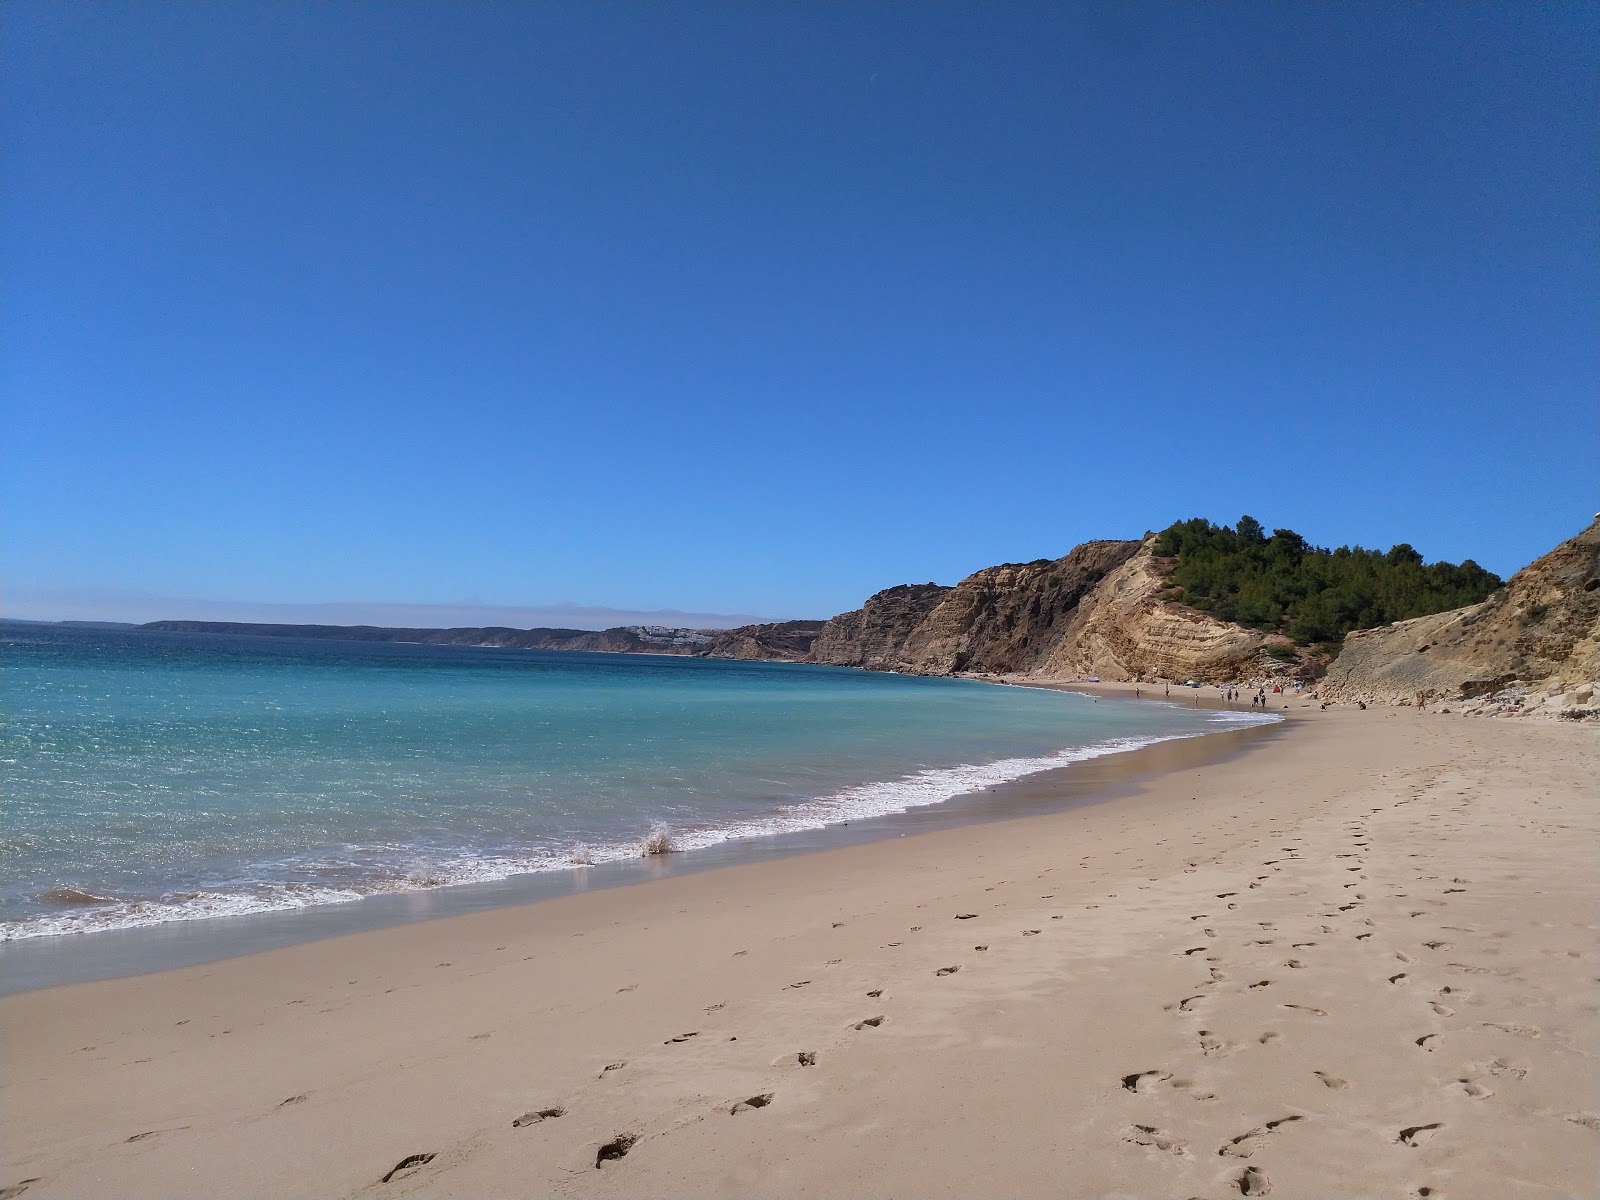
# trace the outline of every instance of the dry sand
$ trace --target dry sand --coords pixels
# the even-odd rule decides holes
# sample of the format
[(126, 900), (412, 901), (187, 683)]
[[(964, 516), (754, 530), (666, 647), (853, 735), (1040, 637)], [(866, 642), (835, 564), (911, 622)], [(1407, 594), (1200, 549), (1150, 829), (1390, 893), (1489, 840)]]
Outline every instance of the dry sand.
[(1525, 1197), (1596, 1194), (1597, 885), (1594, 730), (1539, 723), (1338, 709), (1300, 714), (1288, 733), (1230, 760), (1160, 777), (1133, 794), (1085, 809), (953, 829), (313, 943), (197, 968), (27, 993), (0, 1001), (4, 1059), (0, 1196), (56, 1197), (409, 1196), (1223, 1196)]

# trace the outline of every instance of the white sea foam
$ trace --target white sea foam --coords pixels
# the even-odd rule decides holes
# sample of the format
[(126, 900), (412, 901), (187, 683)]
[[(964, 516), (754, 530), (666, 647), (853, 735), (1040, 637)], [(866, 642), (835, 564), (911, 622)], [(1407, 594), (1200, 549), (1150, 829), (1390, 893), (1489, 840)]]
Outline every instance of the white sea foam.
[[(558, 850), (540, 850), (524, 854), (443, 856), (406, 872), (337, 887), (303, 884), (262, 883), (237, 892), (193, 891), (154, 900), (121, 901), (0, 923), (0, 942), (300, 909), (357, 901), (370, 896), (424, 890), (442, 886), (500, 882), (517, 876), (639, 859), (642, 839)], [(865, 783), (780, 809), (769, 816), (702, 828), (675, 826), (670, 833), (673, 852), (693, 851), (733, 841), (820, 829), (849, 822), (885, 817), (937, 804), (1042, 772), (1163, 742), (1205, 736), (1198, 732), (1113, 738), (1044, 755), (919, 771), (893, 780)], [(1220, 727), (1271, 724), (1283, 719), (1272, 715), (1221, 710), (1205, 713), (1204, 723)]]

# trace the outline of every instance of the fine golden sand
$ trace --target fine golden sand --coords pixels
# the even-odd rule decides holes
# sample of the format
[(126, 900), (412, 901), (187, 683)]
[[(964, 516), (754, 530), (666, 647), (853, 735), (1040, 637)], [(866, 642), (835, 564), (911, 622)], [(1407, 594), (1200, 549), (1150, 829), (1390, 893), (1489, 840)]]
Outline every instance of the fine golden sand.
[(55, 1197), (740, 1196), (1542, 1197), (1595, 1195), (1597, 1135), (1596, 767), (1594, 729), (1411, 712), (1295, 709), (1291, 728), (1223, 761), (1174, 769), (1103, 805), (911, 836), (309, 944), (196, 968), (26, 993), (0, 1002), (3, 1055), (1, 1196)]

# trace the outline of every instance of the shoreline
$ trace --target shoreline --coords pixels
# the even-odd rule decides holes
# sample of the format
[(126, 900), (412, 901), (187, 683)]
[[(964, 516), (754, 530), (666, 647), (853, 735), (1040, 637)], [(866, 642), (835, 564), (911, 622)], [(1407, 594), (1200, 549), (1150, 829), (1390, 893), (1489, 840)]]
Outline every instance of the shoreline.
[(1590, 731), (1410, 712), (1331, 710), (1243, 754), (1143, 778), (1112, 802), (942, 829), (298, 945), (197, 967), (22, 993), (0, 999), (8, 1068), (0, 1087), (0, 1183), (38, 1196), (278, 1196), (1201, 1195), (1215, 1198), (1251, 1187), (1292, 1195), (1571, 1196), (1593, 1186), (1598, 877)]
[[(1171, 738), (1131, 749), (1107, 752), (904, 811), (776, 834), (735, 838), (674, 854), (514, 875), (502, 880), (373, 894), (353, 901), (0, 941), (0, 996), (90, 981), (116, 979), (237, 958), (297, 944), (508, 907), (519, 907), (598, 888), (628, 887), (658, 879), (819, 852), (875, 840), (1024, 815), (1046, 806), (1063, 807), (1108, 802), (1143, 778), (1167, 770), (1247, 752), (1250, 739), (1284, 733), (1283, 722), (1262, 722)], [(1187, 744), (1191, 750), (1157, 752)]]

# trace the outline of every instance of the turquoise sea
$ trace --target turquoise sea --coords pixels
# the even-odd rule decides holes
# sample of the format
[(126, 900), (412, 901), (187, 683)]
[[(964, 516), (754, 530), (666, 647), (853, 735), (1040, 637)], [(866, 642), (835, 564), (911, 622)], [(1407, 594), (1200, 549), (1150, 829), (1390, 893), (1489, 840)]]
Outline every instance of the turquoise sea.
[(327, 905), (639, 858), (644, 840), (664, 830), (675, 850), (690, 852), (734, 839), (761, 839), (924, 807), (1074, 761), (1270, 718), (1152, 703), (1101, 703), (1070, 693), (798, 665), (9, 625), (0, 626), (0, 940), (36, 939)]

